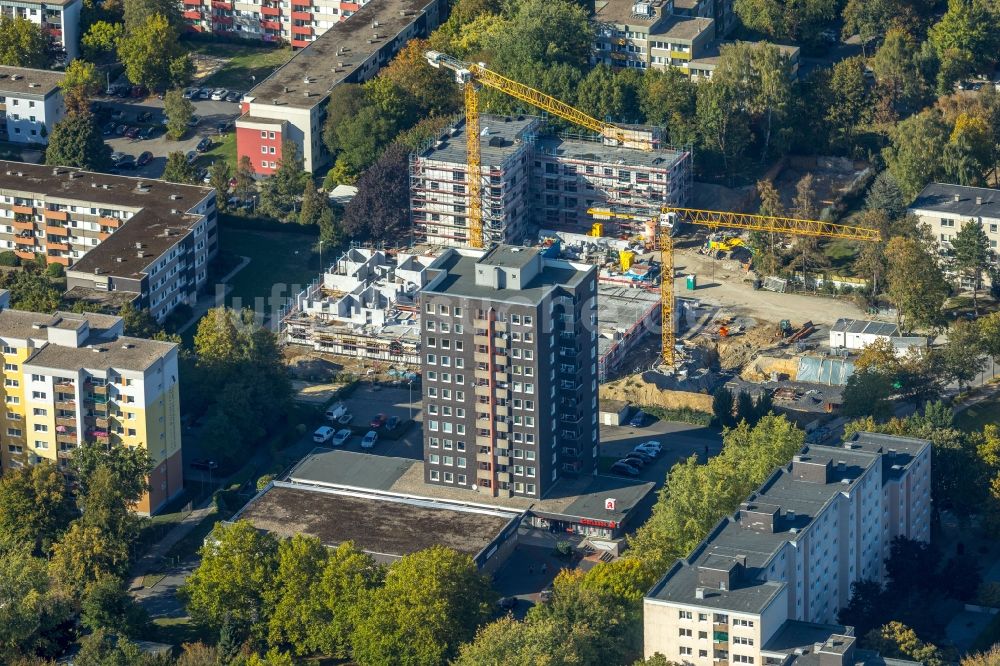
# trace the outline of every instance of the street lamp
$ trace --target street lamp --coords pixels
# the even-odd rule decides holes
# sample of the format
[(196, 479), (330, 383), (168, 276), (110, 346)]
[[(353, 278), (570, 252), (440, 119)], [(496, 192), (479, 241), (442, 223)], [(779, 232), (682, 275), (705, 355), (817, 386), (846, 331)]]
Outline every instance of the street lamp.
[(321, 238), (319, 241), (319, 252), (320, 266), (321, 280), (322, 278), (322, 274), (324, 270), (323, 259), (323, 246), (324, 242)]
[(412, 387), (413, 381), (411, 378), (408, 382), (408, 390), (409, 388), (408, 396), (408, 400), (409, 420), (413, 420), (412, 409)]

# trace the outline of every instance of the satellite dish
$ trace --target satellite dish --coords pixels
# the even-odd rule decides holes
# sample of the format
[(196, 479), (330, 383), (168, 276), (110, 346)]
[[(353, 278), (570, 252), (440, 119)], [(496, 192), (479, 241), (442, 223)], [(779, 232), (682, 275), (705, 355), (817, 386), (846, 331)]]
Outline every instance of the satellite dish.
[(472, 484), (471, 488), (473, 491), (477, 491), (478, 489), (478, 485), (476, 484)]

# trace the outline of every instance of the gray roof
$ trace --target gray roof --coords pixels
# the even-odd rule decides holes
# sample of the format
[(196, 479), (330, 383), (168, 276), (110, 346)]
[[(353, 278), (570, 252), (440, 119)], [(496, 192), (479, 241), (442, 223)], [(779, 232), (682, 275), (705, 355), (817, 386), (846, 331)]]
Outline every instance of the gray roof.
[[(279, 105), (303, 108), (311, 108), (321, 103), (336, 86), (350, 79), (360, 65), (391, 42), (412, 23), (419, 19), (425, 7), (438, 0), (377, 0), (361, 7), (349, 20), (337, 22), (248, 93), (256, 103), (269, 104), (276, 99)], [(372, 29), (373, 22), (378, 22), (378, 29)], [(375, 32), (379, 34), (379, 39), (372, 39)], [(311, 78), (309, 83), (304, 82), (306, 77)], [(310, 97), (304, 96), (306, 91), (311, 93)]]
[(390, 490), (393, 485), (414, 462), (410, 459), (383, 456), (317, 447), (291, 470), (287, 477), (291, 481), (301, 483), (322, 483), (385, 491)]
[(566, 159), (605, 164), (609, 166), (619, 164), (626, 168), (647, 168), (668, 171), (686, 155), (686, 153), (668, 148), (659, 148), (648, 151), (620, 146), (606, 145), (600, 139), (590, 140), (578, 138), (554, 137), (544, 137), (537, 140), (536, 149), (538, 153), (553, 155)]
[(648, 16), (637, 14), (633, 11), (637, 0), (596, 0), (595, 5), (594, 19), (600, 22), (624, 25), (650, 25), (662, 16), (664, 0), (649, 0), (645, 3), (652, 9), (652, 14)]
[(88, 340), (88, 345), (83, 347), (71, 347), (50, 343), (33, 354), (24, 362), (25, 366), (72, 371), (83, 369), (100, 372), (104, 372), (111, 369), (142, 372), (165, 356), (178, 346), (174, 343), (125, 336), (121, 336), (113, 341), (101, 340)]
[(65, 73), (48, 70), (6, 66), (0, 66), (0, 94), (19, 96), (36, 96), (43, 98), (58, 88), (65, 77)]
[(931, 445), (929, 440), (907, 437), (866, 432), (861, 432), (853, 435), (851, 439), (844, 444), (845, 448), (849, 446), (854, 450), (860, 450), (874, 453), (885, 454), (882, 467), (883, 473), (883, 484), (892, 479), (898, 479), (909, 467), (915, 458)]
[(596, 267), (591, 267), (587, 270), (579, 269), (566, 262), (546, 260), (543, 269), (524, 287), (520, 289), (504, 288), (500, 289), (476, 284), (475, 275), (479, 257), (448, 250), (431, 265), (431, 270), (438, 270), (444, 272), (439, 278), (435, 278), (425, 287), (421, 289), (421, 293), (444, 294), (499, 302), (515, 300), (522, 303), (540, 304), (550, 292), (561, 287), (574, 288), (584, 280), (596, 273)]
[[(723, 519), (689, 557), (676, 563), (648, 594), (648, 598), (681, 603), (691, 603), (738, 612), (761, 613), (786, 584), (765, 579), (766, 567), (785, 542), (796, 541), (811, 526), (812, 522), (837, 495), (856, 484), (864, 471), (876, 463), (880, 452), (875, 440), (865, 433), (858, 437), (858, 445), (850, 448), (815, 445), (805, 447), (792, 463), (776, 470), (762, 486), (748, 498), (748, 504), (768, 512), (777, 510), (773, 531), (761, 531), (750, 526), (752, 521), (741, 510)], [(745, 558), (745, 571), (728, 590), (710, 589), (705, 591), (704, 598), (696, 601), (695, 592), (699, 587), (699, 567), (722, 558)], [(809, 465), (830, 466), (825, 481), (799, 479), (792, 471), (799, 462)], [(894, 442), (896, 437), (877, 436)], [(906, 442), (905, 447), (917, 446)]]
[(351, 540), (359, 548), (383, 559), (394, 559), (436, 545), (441, 545), (471, 556), (476, 556), (513, 522), (518, 521), (522, 512), (464, 506), (457, 504), (277, 482), (254, 498), (233, 518), (247, 520), (258, 528), (286, 538), (299, 534), (315, 536), (326, 546), (335, 546)]
[(533, 261), (541, 251), (540, 248), (523, 247), (507, 245), (496, 245), (490, 249), (479, 259), (478, 263), (483, 265), (517, 269), (521, 269)]
[(900, 335), (899, 327), (895, 324), (891, 323), (866, 320), (860, 320), (839, 318), (831, 328), (832, 332), (842, 332), (856, 334), (863, 334), (895, 337)]
[[(911, 211), (930, 211), (950, 214), (972, 218), (977, 217), (1000, 218), (1000, 190), (941, 183), (931, 183), (924, 188), (909, 207)], [(979, 197), (982, 203), (976, 202)]]
[[(480, 116), (481, 145), (481, 164), (485, 166), (500, 166), (523, 146), (525, 141), (533, 137), (540, 125), (540, 119), (532, 116), (498, 116), (485, 114)], [(446, 131), (429, 147), (420, 154), (420, 158), (456, 164), (464, 170), (467, 158), (466, 147), (466, 122), (462, 119)]]
[(713, 19), (700, 17), (673, 16), (650, 34), (650, 38), (663, 37), (688, 41), (693, 41), (704, 32), (711, 29), (714, 23)]
[(10, 309), (0, 310), (0, 337), (22, 340), (34, 339), (47, 340), (46, 327), (55, 326), (61, 328), (67, 328), (67, 323), (72, 323), (73, 329), (81, 322), (85, 320), (89, 323), (91, 336), (98, 338), (102, 337), (107, 330), (113, 328), (121, 319), (115, 316), (92, 313), (81, 314), (58, 312), (50, 314)]

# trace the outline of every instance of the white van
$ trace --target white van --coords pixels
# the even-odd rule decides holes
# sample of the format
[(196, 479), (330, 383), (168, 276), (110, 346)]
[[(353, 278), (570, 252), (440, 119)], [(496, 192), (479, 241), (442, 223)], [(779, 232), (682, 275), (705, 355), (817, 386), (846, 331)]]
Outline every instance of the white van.
[(327, 409), (325, 413), (326, 418), (332, 422), (336, 422), (346, 411), (346, 406), (342, 403), (338, 402)]

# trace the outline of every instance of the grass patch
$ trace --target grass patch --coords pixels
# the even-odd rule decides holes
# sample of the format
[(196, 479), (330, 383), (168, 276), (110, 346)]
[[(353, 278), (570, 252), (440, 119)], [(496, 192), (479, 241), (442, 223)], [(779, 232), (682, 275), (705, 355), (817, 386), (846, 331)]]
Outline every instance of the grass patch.
[(156, 573), (152, 574), (146, 574), (142, 579), (142, 583), (143, 587), (148, 588), (153, 587), (165, 578), (167, 574), (161, 573)]
[(254, 47), (249, 45), (213, 44), (199, 44), (193, 50), (200, 54), (230, 59), (222, 68), (201, 82), (202, 86), (241, 90), (245, 92), (268, 76), (276, 69), (288, 61), (292, 55), (291, 47), (276, 48)]
[(852, 264), (858, 252), (858, 247), (857, 243), (846, 240), (836, 240), (826, 244), (823, 249), (824, 256), (828, 259), (832, 267), (836, 269), (842, 269)]
[(212, 148), (205, 153), (199, 158), (199, 162), (203, 162), (202, 166), (208, 167), (218, 159), (224, 159), (228, 164), (234, 174), (238, 164), (236, 137), (235, 131), (231, 131), (224, 136), (220, 140), (218, 136), (211, 136), (212, 141), (214, 142)]
[(711, 425), (712, 419), (712, 414), (688, 408), (667, 408), (656, 406), (640, 406), (642, 411), (663, 421), (683, 422), (696, 425), (707, 426)]
[(313, 248), (315, 237), (311, 235), (281, 232), (232, 229), (224, 226), (220, 230), (221, 236), (220, 245), (233, 254), (250, 258), (250, 263), (229, 281), (232, 291), (227, 297), (227, 305), (253, 308), (258, 314), (271, 313), (273, 295), (282, 299), (292, 296), (300, 291), (317, 277), (319, 269), (318, 257)]
[(196, 554), (206, 538), (211, 532), (216, 523), (228, 519), (231, 514), (217, 510), (208, 515), (189, 533), (175, 544), (166, 554), (166, 560), (182, 560)]
[(151, 635), (149, 638), (156, 641), (178, 646), (185, 643), (216, 640), (217, 636), (212, 636), (186, 616), (182, 618), (157, 618), (152, 621)]
[(981, 431), (985, 425), (1000, 423), (1000, 396), (994, 396), (963, 410), (956, 415), (956, 424), (958, 428), (968, 432)]

